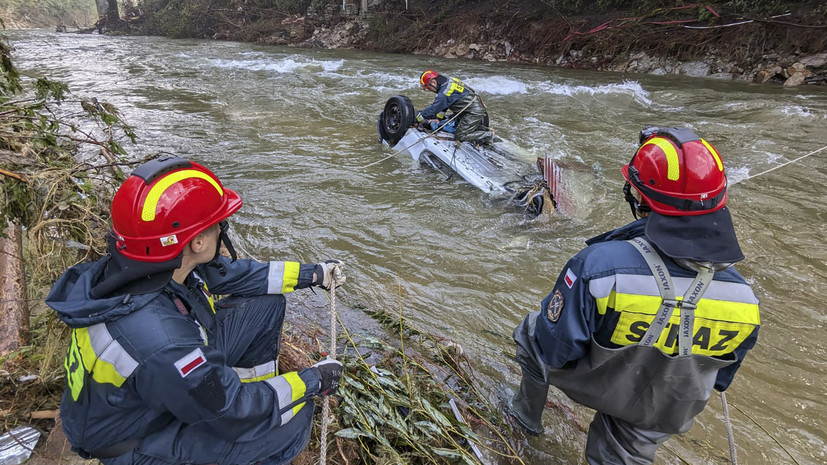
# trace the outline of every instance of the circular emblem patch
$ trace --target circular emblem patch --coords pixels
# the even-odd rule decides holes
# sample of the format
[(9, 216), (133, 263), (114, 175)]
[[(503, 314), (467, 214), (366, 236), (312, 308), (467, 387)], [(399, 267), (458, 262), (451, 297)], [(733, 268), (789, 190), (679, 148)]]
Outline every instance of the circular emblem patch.
[(559, 318), (562, 311), (563, 305), (563, 298), (562, 293), (558, 290), (556, 290), (549, 302), (546, 309), (547, 317), (551, 322), (557, 322)]

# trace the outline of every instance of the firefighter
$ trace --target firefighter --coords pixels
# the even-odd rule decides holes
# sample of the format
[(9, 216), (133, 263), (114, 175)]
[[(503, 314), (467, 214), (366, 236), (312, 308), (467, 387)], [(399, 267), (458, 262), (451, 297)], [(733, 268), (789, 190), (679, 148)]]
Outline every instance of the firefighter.
[(457, 115), (455, 137), (457, 141), (464, 141), (477, 143), (489, 147), (493, 145), (494, 133), (487, 125), (487, 112), (478, 94), (471, 88), (458, 79), (445, 76), (427, 69), (420, 77), (420, 84), (423, 90), (437, 93), (433, 103), (422, 110), (416, 116), (417, 122), (422, 123), (438, 121), (438, 116), (449, 109)]
[[(65, 364), (67, 380), (60, 411), (63, 427), (74, 451), (85, 458), (96, 458), (107, 464), (171, 464), (175, 463), (278, 464), (290, 461), (308, 445), (314, 408), (313, 397), (335, 392), (343, 369), (341, 363), (328, 358), (298, 372), (278, 373), (277, 360), (286, 304), (284, 294), (314, 285), (327, 289), (343, 284), (342, 261), (331, 260), (315, 265), (288, 261), (263, 263), (251, 260), (237, 260), (227, 233), (227, 219), (243, 205), (240, 197), (202, 165), (179, 157), (158, 158), (137, 167), (112, 198), (112, 230), (107, 257), (72, 267), (59, 278), (46, 300), (72, 331)], [(219, 255), (220, 244), (225, 243), (233, 259)], [(215, 301), (212, 294), (229, 296)]]
[(557, 387), (575, 401), (597, 411), (588, 432), (585, 454), (588, 464), (651, 464), (659, 446), (673, 434), (686, 433), (706, 404), (713, 389), (725, 391), (748, 351), (756, 344), (759, 327), (759, 305), (752, 289), (731, 264), (743, 259), (727, 204), (727, 179), (719, 152), (689, 129), (647, 127), (640, 133), (640, 146), (629, 163), (622, 168), (625, 195), (636, 221), (586, 241), (588, 246), (570, 259), (561, 271), (551, 293), (542, 301), (539, 312), (530, 313), (513, 332), (523, 379), (508, 408), (508, 413), (529, 435), (543, 434), (542, 415), (549, 384)]

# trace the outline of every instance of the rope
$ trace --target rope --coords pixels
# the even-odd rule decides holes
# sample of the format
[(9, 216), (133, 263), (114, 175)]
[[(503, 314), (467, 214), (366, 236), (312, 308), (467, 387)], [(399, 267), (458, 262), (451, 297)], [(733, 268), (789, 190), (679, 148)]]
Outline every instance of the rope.
[(730, 452), (731, 462), (734, 465), (738, 465), (737, 455), (731, 421), (729, 414), (725, 391), (720, 393), (721, 397), (726, 429)]
[(453, 115), (451, 118), (438, 127), (430, 134), (423, 138), (418, 140), (412, 144), (398, 151), (394, 151), (394, 153), (380, 160), (371, 163), (362, 167), (364, 169), (387, 160), (403, 152), (412, 147), (420, 142), (432, 137), (435, 137), (437, 133), (441, 131), (443, 127), (444, 127), (459, 116), (461, 114), (477, 99), (478, 95), (475, 94), (474, 98), (461, 110)]
[[(336, 323), (337, 319), (336, 304), (336, 288), (339, 283), (337, 276), (337, 270), (330, 271), (333, 273), (330, 294), (330, 345), (328, 357), (336, 359), (336, 348), (337, 332)], [(330, 419), (330, 403), (329, 396), (325, 396), (322, 412), (322, 417), (320, 437), (320, 454), (319, 465), (326, 465), (327, 434), (328, 426)]]
[(817, 153), (827, 149), (827, 145), (821, 148), (804, 155), (793, 160), (789, 161), (757, 174), (748, 177), (742, 180), (736, 181), (730, 184), (733, 185), (768, 173), (785, 166), (796, 162), (809, 156)]

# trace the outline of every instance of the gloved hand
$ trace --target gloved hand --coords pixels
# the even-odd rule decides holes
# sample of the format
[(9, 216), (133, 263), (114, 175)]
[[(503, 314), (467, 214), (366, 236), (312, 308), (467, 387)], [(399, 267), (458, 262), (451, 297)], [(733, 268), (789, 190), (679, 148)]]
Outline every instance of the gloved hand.
[(344, 263), (339, 260), (326, 260), (325, 262), (317, 264), (315, 269), (316, 275), (316, 280), (315, 285), (319, 286), (326, 290), (341, 286), (346, 280), (343, 271)]
[(320, 379), (320, 384), (318, 394), (324, 396), (334, 394), (339, 385), (339, 381), (342, 374), (342, 363), (336, 360), (329, 358), (327, 358), (315, 364), (311, 368)]

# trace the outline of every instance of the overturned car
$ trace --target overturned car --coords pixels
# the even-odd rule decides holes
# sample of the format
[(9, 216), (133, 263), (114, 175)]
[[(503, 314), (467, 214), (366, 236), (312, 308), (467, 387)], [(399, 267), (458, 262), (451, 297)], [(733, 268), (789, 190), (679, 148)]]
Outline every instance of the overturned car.
[(534, 216), (554, 211), (560, 174), (559, 168), (549, 157), (538, 158), (536, 164), (526, 161), (526, 152), (507, 140), (495, 135), (493, 144), (486, 146), (474, 143), (456, 141), (453, 132), (453, 124), (457, 115), (448, 115), (433, 127), (416, 123), (414, 106), (409, 98), (403, 95), (397, 95), (387, 100), (384, 109), (379, 115), (377, 126), (380, 141), (396, 152), (406, 154), (422, 164), (427, 165), (449, 176), (455, 173), (474, 186), (495, 197), (508, 198)]

